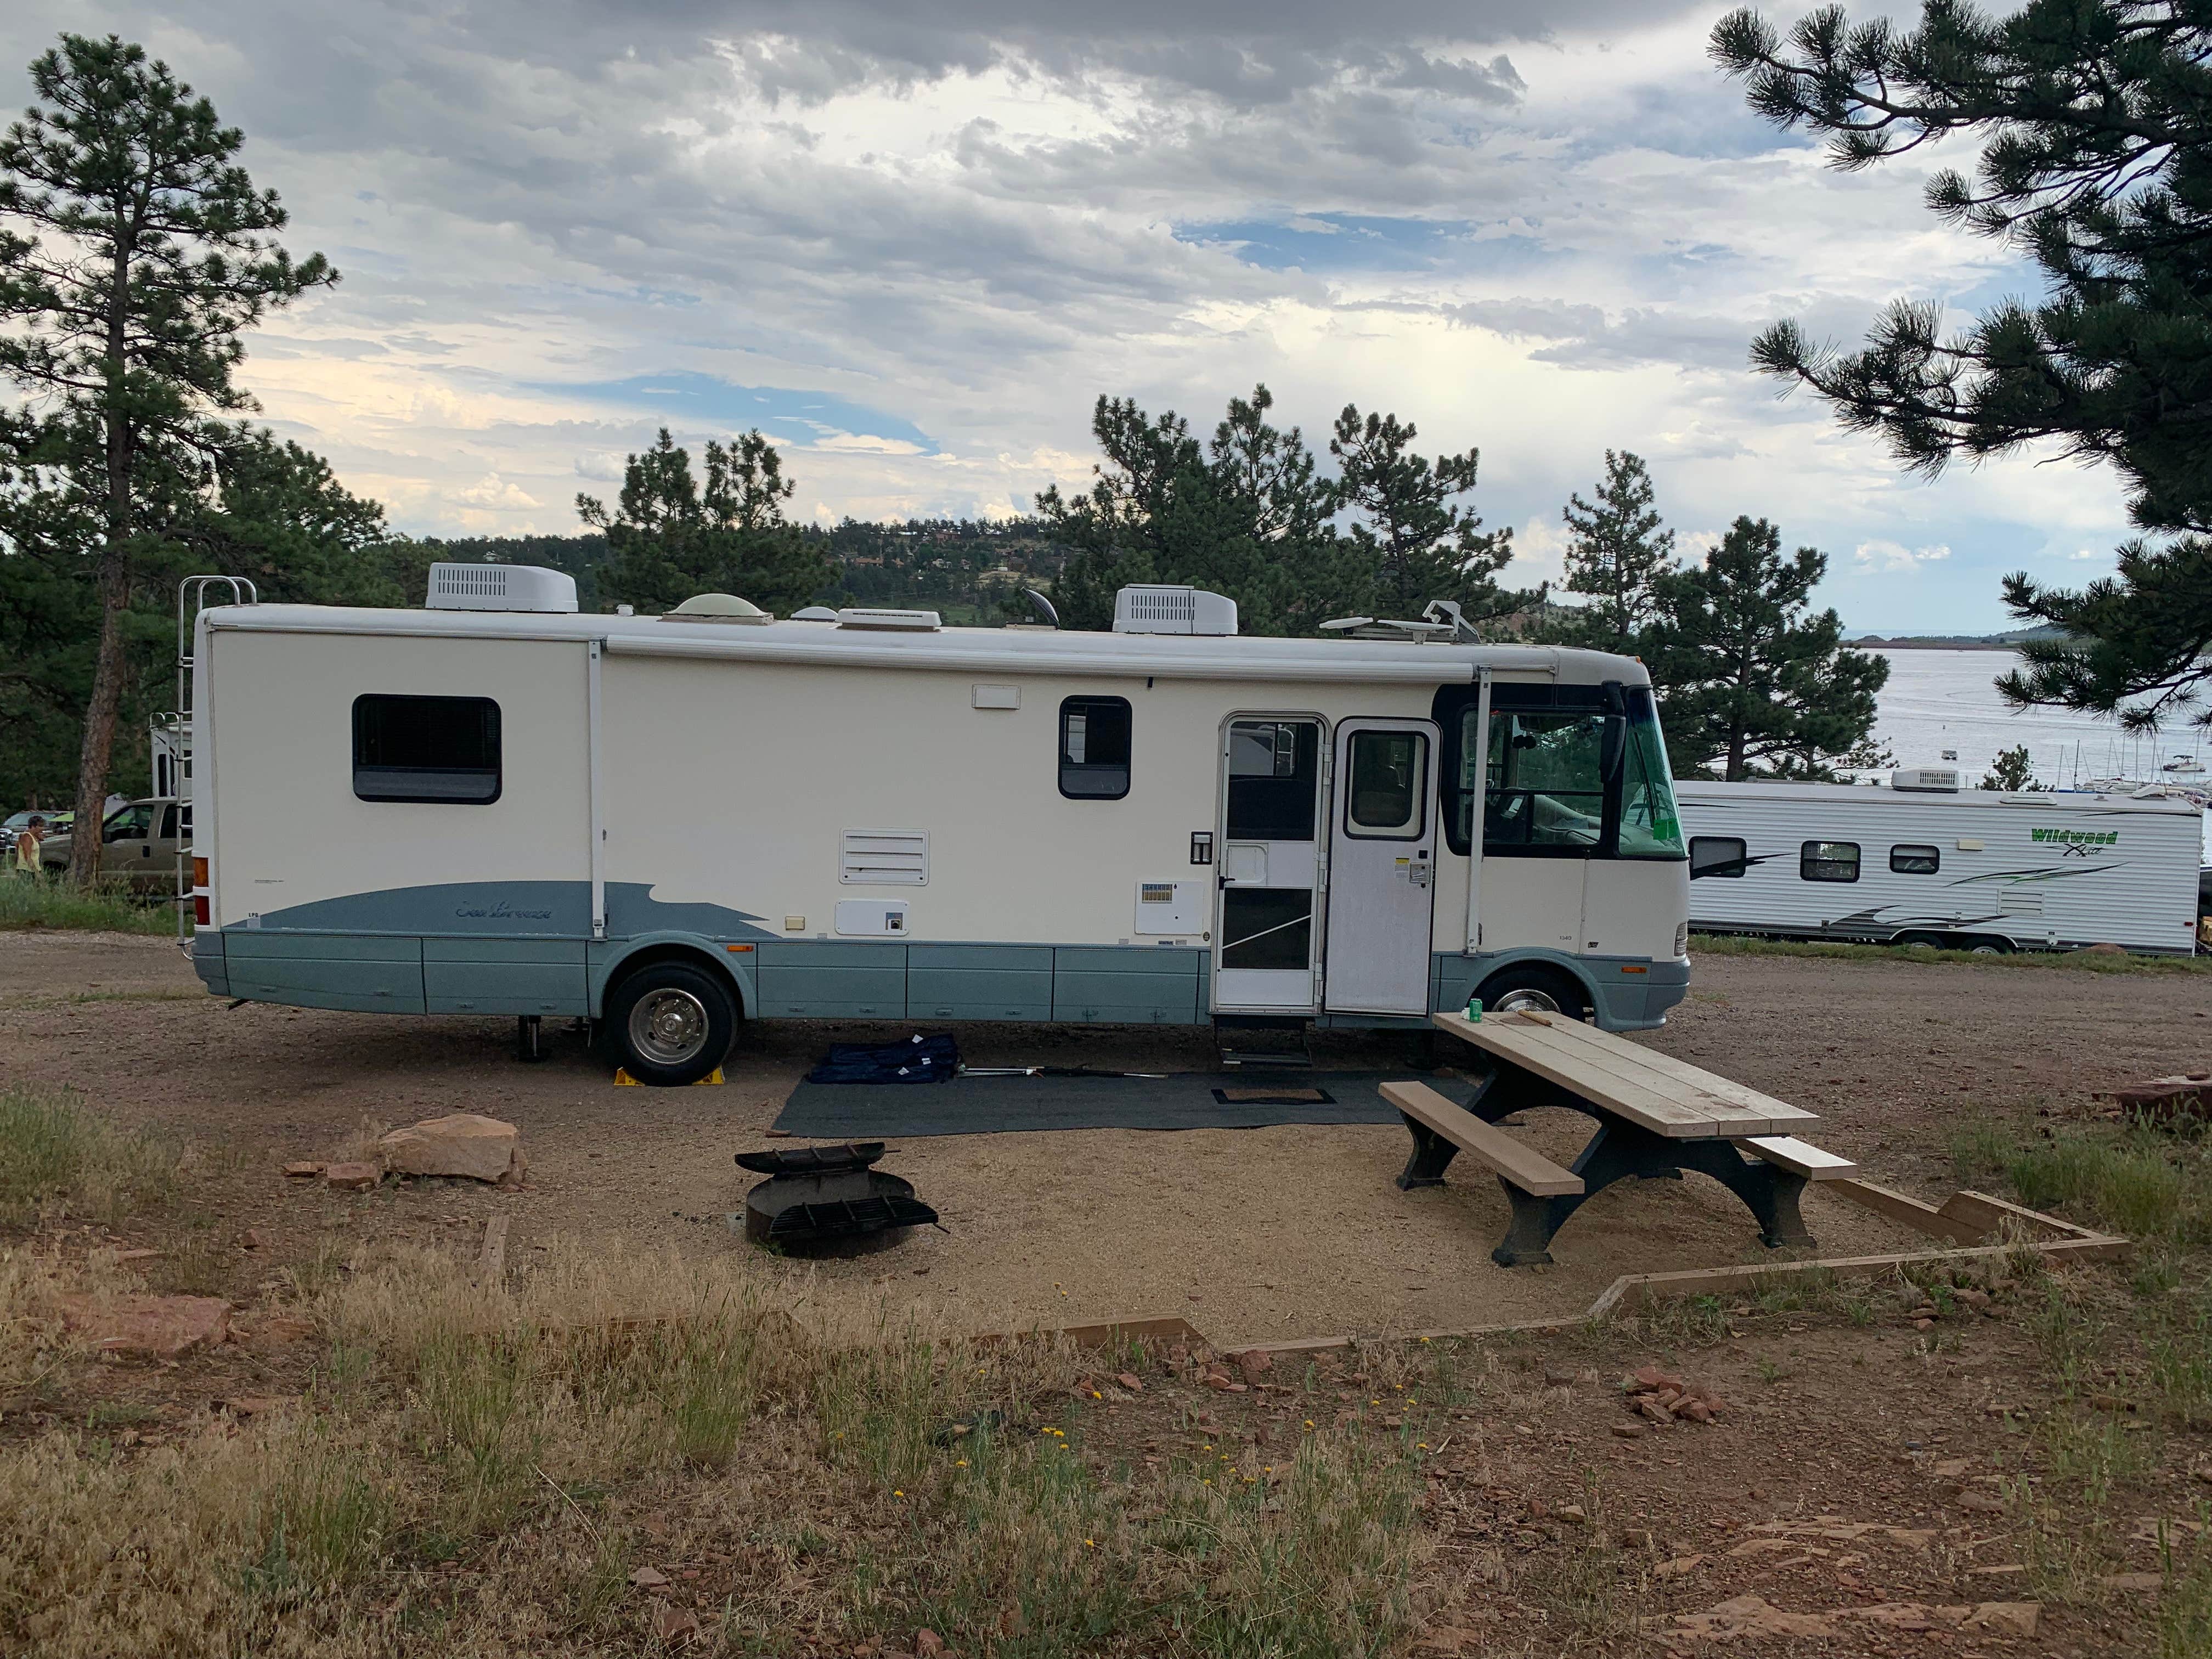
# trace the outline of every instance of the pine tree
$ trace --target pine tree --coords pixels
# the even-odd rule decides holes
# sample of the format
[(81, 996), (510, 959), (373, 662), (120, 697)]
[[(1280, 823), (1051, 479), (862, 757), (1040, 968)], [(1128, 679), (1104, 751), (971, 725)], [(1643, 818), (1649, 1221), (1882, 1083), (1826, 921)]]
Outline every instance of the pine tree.
[[(184, 511), (237, 432), (215, 417), (253, 405), (233, 376), (244, 355), (240, 337), (269, 310), (338, 278), (319, 253), (296, 264), (270, 237), (288, 222), (275, 192), (257, 191), (235, 159), (243, 135), (219, 125), (212, 106), (134, 44), (66, 34), (29, 70), (39, 102), (0, 137), (0, 369), (27, 398), (36, 430), (16, 430), (17, 455), (33, 454), (69, 479), (68, 493), (97, 507), (99, 635), (82, 721), (75, 799), (80, 823), (99, 823), (131, 662), (127, 622), (135, 587), (163, 556), (165, 520)], [(70, 876), (82, 884), (97, 875), (99, 838), (74, 837)]]
[(1939, 305), (1894, 301), (1857, 352), (1821, 347), (1795, 321), (1774, 325), (1753, 343), (1753, 364), (1826, 400), (1849, 429), (1881, 434), (1903, 464), (1921, 472), (2032, 445), (2117, 467), (2129, 485), (2136, 524), (2156, 535), (2120, 549), (2118, 578), (2071, 592), (2010, 575), (2002, 593), (2015, 617), (2065, 630), (2022, 643), (2027, 665), (1997, 682), (2007, 700), (2115, 714), (2133, 730), (2187, 713), (2212, 730), (2212, 13), (2196, 0), (2035, 0), (1996, 16), (1953, 0), (1927, 0), (1917, 31), (1877, 19), (1854, 25), (1839, 5), (1809, 12), (1784, 37), (1748, 9), (1726, 16), (1713, 31), (1711, 55), (1747, 85), (1752, 107), (1778, 126), (1826, 134), (1832, 166), (1859, 171), (1954, 134), (1982, 145), (1973, 176), (1946, 170), (1928, 179), (1925, 199), (1940, 216), (2003, 244), (2039, 267), (2039, 298), (2002, 301), (1957, 337), (1942, 336)]
[(648, 611), (665, 611), (702, 592), (729, 592), (774, 613), (785, 613), (810, 603), (830, 582), (829, 568), (817, 549), (786, 520), (781, 507), (797, 485), (783, 476), (781, 453), (756, 429), (725, 444), (710, 439), (704, 448), (705, 489), (692, 469), (690, 453), (663, 428), (652, 448), (628, 456), (623, 488), (613, 514), (599, 500), (580, 493), (575, 502), (581, 520), (606, 535), (606, 557), (594, 572), (597, 593), (606, 603), (626, 602)]
[(1504, 616), (1540, 602), (1544, 592), (1501, 591), (1493, 578), (1511, 560), (1510, 527), (1485, 534), (1473, 507), (1455, 502), (1475, 486), (1480, 453), (1441, 453), (1433, 461), (1409, 452), (1418, 428), (1392, 415), (1362, 415), (1348, 403), (1336, 421), (1329, 450), (1340, 464), (1340, 477), (1330, 485), (1332, 505), (1352, 517), (1350, 568), (1363, 580), (1364, 591), (1345, 594), (1346, 608), (1400, 619), (1415, 617), (1434, 599), (1456, 601), (1470, 621)]
[(2047, 787), (2036, 782), (2028, 749), (2024, 744), (1998, 752), (1994, 758), (1990, 771), (1985, 775), (1978, 787), (1984, 790), (2019, 793), (2043, 791)]
[(1562, 514), (1571, 534), (1564, 561), (1567, 591), (1590, 596), (1590, 604), (1566, 611), (1558, 630), (1567, 643), (1634, 655), (1656, 611), (1658, 579), (1674, 568), (1674, 535), (1654, 508), (1655, 490), (1644, 462), (1632, 452), (1605, 451), (1605, 476), (1592, 503), (1574, 494)]
[(1889, 664), (1878, 656), (1840, 649), (1840, 621), (1833, 609), (1810, 616), (1809, 591), (1826, 575), (1826, 558), (1814, 548), (1800, 548), (1791, 559), (1781, 556), (1779, 531), (1765, 520), (1739, 517), (1705, 562), (1661, 578), (1658, 616), (1646, 638), (1672, 765), (1681, 775), (1701, 772), (1717, 761), (1728, 781), (1760, 775), (1808, 777), (1831, 776), (1830, 761), (1853, 750), (1870, 735), (1875, 716), (1875, 694), (1888, 678)]

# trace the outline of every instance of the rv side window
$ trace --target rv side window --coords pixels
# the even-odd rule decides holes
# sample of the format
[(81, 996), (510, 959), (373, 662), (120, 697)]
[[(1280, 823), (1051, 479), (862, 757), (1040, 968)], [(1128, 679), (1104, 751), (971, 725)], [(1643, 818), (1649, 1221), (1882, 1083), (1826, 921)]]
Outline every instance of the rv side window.
[(1118, 697), (1071, 697), (1061, 702), (1060, 721), (1059, 789), (1065, 797), (1079, 799), (1118, 799), (1127, 796), (1130, 787), (1132, 716), (1129, 701)]
[(1859, 879), (1860, 847), (1854, 843), (1814, 841), (1803, 842), (1801, 851), (1801, 877), (1807, 881), (1834, 883), (1855, 883)]
[(1698, 836), (1691, 838), (1688, 846), (1691, 879), (1711, 878), (1741, 878), (1747, 869), (1747, 842), (1741, 838)]
[(354, 791), (363, 800), (447, 804), (489, 804), (498, 799), (501, 791), (501, 708), (492, 699), (477, 697), (369, 695), (356, 697), (352, 710)]
[(1932, 845), (1896, 845), (1890, 849), (1889, 867), (1893, 872), (1911, 874), (1936, 874), (1940, 869), (1940, 848)]

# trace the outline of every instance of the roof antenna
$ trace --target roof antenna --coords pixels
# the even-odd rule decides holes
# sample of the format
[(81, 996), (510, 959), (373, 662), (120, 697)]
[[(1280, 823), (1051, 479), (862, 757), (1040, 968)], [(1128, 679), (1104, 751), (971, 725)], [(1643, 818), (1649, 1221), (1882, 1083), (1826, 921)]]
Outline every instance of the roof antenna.
[(1449, 625), (1451, 642), (1460, 644), (1478, 644), (1481, 642), (1480, 635), (1474, 626), (1463, 617), (1461, 605), (1455, 601), (1438, 599), (1431, 601), (1423, 612), (1424, 621)]
[(1057, 630), (1060, 626), (1060, 619), (1054, 607), (1045, 595), (1035, 588), (1024, 588), (1023, 592), (1038, 613), (1042, 624)]

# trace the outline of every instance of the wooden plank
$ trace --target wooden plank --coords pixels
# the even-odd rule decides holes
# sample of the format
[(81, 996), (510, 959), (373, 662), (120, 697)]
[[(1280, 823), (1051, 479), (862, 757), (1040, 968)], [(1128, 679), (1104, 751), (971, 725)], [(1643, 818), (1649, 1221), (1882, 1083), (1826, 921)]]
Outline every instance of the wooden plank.
[(1700, 1115), (1716, 1125), (1715, 1133), (1740, 1134), (1781, 1132), (1796, 1124), (1817, 1121), (1816, 1115), (1771, 1100), (1765, 1109), (1753, 1109), (1724, 1098), (1693, 1080), (1669, 1076), (1648, 1065), (1648, 1052), (1624, 1044), (1616, 1048), (1597, 1048), (1548, 1030), (1522, 1034), (1522, 1039), (1568, 1062), (1589, 1067), (1594, 1073), (1637, 1086), (1686, 1110)]
[(1948, 1198), (1940, 1207), (1940, 1214), (1966, 1224), (1980, 1226), (1986, 1234), (1994, 1234), (2006, 1219), (2014, 1219), (2057, 1231), (2064, 1235), (2076, 1238), (2099, 1237), (2090, 1229), (1972, 1190), (1960, 1190)]
[(1650, 1074), (1639, 1062), (1648, 1051), (1631, 1048), (1626, 1055), (1601, 1054), (1534, 1024), (1514, 1025), (1510, 1015), (1474, 1023), (1456, 1012), (1431, 1015), (1437, 1026), (1591, 1100), (1658, 1134), (1676, 1139), (1705, 1139), (1784, 1133), (1816, 1120), (1818, 1115), (1775, 1101), (1770, 1112), (1755, 1114)]
[(1436, 1014), (1431, 1019), (1443, 1029), (1662, 1135), (1674, 1138), (1705, 1139), (1753, 1127), (1764, 1132), (1768, 1125), (1741, 1126), (1727, 1132), (1717, 1129), (1711, 1112), (1680, 1103), (1632, 1080), (1601, 1076), (1574, 1057), (1539, 1044), (1534, 1028), (1510, 1030), (1499, 1021), (1469, 1022), (1459, 1014)]
[(505, 1254), (510, 1217), (504, 1212), (494, 1214), (488, 1221), (476, 1275), (478, 1285), (496, 1287), (503, 1282)]
[(1847, 1178), (1829, 1182), (1825, 1190), (1932, 1237), (1955, 1243), (1978, 1243), (1987, 1230), (1974, 1223), (1945, 1215), (1942, 1210), (1922, 1200), (1863, 1180)]
[(1649, 1048), (1585, 1023), (1518, 1011), (1511, 1018), (1540, 1020), (1550, 1032), (1587, 1048), (1632, 1060), (1644, 1072), (1686, 1084), (1717, 1101), (1761, 1115), (1788, 1118), (1794, 1115), (1816, 1121), (1819, 1115), (1656, 1049)]
[(1583, 1179), (1417, 1081), (1382, 1083), (1380, 1093), (1395, 1106), (1498, 1172), (1515, 1186), (1535, 1196), (1579, 1194), (1585, 1189)]
[(1857, 1164), (1791, 1136), (1767, 1136), (1741, 1139), (1735, 1144), (1760, 1158), (1814, 1182), (1839, 1180), (1857, 1174)]

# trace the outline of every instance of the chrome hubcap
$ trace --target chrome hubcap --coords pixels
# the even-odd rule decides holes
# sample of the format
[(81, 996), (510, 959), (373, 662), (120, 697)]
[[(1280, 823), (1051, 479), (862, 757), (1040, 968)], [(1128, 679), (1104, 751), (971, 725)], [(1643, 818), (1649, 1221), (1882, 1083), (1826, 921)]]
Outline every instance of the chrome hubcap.
[(680, 1066), (697, 1057), (707, 1042), (709, 1022), (706, 1009), (696, 997), (681, 989), (665, 988), (651, 991), (638, 1000), (629, 1016), (628, 1033), (634, 1049), (643, 1058), (661, 1066)]
[(1504, 994), (1493, 1006), (1497, 1012), (1506, 1012), (1529, 1011), (1554, 1013), (1562, 1012), (1559, 1004), (1548, 993), (1532, 988), (1522, 988), (1510, 990)]

